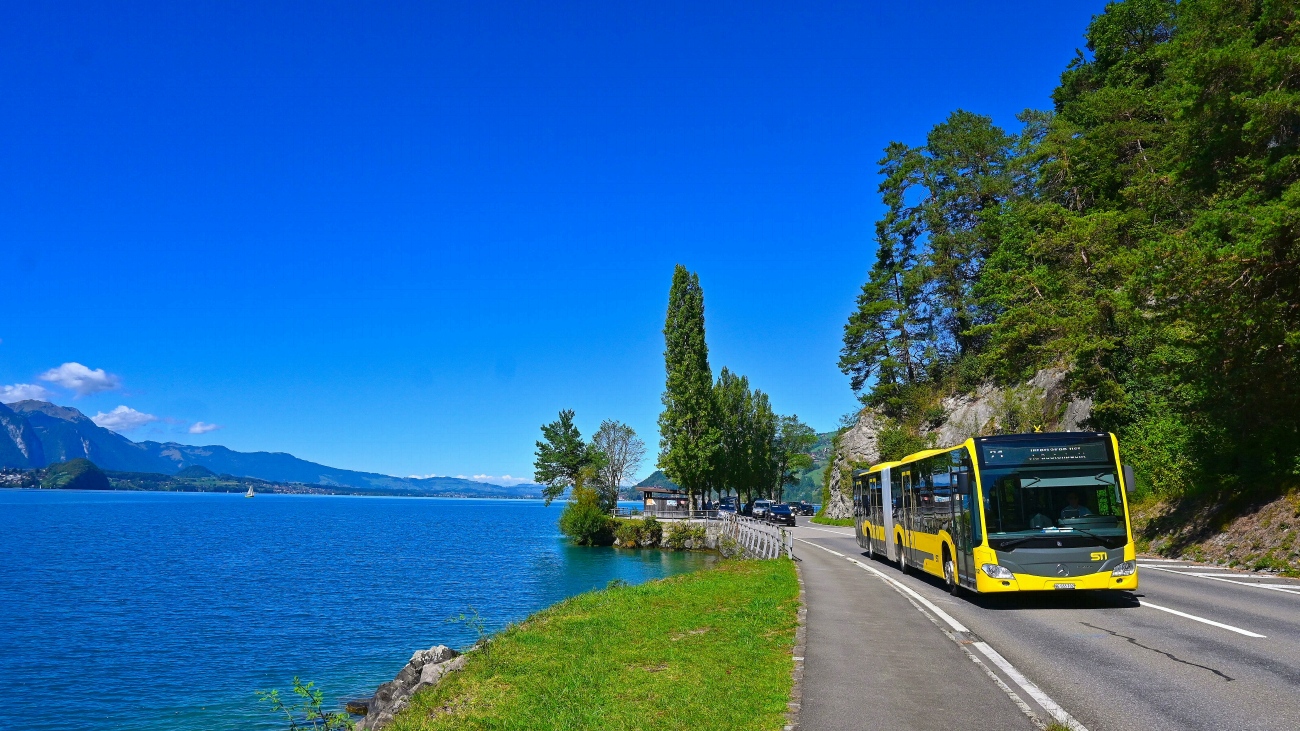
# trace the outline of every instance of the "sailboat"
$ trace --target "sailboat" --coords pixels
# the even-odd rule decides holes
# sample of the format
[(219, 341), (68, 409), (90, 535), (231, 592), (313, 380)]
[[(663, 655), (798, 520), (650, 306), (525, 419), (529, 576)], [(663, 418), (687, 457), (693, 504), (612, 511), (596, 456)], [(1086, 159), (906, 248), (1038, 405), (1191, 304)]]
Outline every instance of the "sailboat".
[(246, 498), (251, 498), (255, 496), (254, 491), (252, 486), (250, 486), (244, 496)]

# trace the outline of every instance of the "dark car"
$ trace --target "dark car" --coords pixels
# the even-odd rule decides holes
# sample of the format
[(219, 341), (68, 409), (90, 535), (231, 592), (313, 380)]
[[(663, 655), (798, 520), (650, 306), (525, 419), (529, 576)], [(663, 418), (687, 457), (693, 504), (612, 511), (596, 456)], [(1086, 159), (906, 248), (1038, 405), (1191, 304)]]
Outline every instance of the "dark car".
[(798, 515), (809, 516), (815, 515), (815, 507), (810, 503), (806, 501), (801, 501), (798, 503), (790, 507), (796, 511)]
[(769, 522), (794, 526), (796, 522), (795, 514), (790, 505), (784, 503), (780, 503), (769, 506), (765, 517)]

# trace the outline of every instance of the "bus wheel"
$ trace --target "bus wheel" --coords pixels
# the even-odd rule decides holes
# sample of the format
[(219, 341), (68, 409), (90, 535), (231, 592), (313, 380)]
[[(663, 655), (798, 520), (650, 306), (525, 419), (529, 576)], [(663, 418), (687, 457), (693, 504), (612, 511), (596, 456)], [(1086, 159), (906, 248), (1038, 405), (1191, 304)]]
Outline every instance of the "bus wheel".
[(946, 587), (950, 594), (957, 596), (959, 592), (959, 586), (955, 574), (955, 564), (945, 550), (944, 557), (944, 575), (946, 583)]
[(908, 574), (908, 566), (902, 543), (897, 541), (896, 546), (896, 554), (898, 557), (898, 563), (900, 571), (904, 574)]

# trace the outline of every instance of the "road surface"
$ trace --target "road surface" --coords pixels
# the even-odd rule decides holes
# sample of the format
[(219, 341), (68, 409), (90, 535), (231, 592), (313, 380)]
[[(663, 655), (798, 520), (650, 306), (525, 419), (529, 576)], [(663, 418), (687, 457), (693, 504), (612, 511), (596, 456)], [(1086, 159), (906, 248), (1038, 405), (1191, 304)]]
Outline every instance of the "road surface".
[(1030, 713), (1043, 722), (1062, 719), (1078, 730), (1300, 729), (1300, 581), (1171, 561), (1139, 560), (1140, 591), (1108, 595), (1065, 593), (951, 597), (937, 578), (902, 574), (892, 564), (865, 556), (849, 529), (813, 525), (802, 519), (794, 532), (808, 598), (808, 630), (800, 727), (809, 731), (845, 729), (1030, 728)]

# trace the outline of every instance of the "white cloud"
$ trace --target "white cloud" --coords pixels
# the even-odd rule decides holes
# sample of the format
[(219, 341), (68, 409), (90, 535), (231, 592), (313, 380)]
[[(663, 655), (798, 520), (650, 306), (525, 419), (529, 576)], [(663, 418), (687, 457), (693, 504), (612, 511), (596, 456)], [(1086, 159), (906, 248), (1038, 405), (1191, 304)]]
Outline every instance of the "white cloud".
[(97, 425), (117, 432), (121, 432), (133, 430), (159, 420), (156, 416), (138, 411), (124, 405), (120, 405), (108, 413), (100, 412), (90, 418)]
[(33, 384), (15, 384), (11, 385), (0, 386), (0, 403), (12, 403), (28, 399), (45, 400), (51, 396), (50, 392), (42, 386)]
[(189, 427), (188, 432), (191, 434), (204, 434), (223, 428), (219, 425), (208, 423), (202, 421), (198, 421)]
[(422, 475), (412, 474), (407, 477), (414, 479), (426, 479), (438, 477), (449, 477), (505, 486), (510, 486), (525, 483), (531, 483), (532, 479), (513, 477), (509, 475), (496, 476), (484, 474), (468, 475), (461, 474), (453, 475), (441, 475), (432, 473)]
[(469, 478), (475, 481), (507, 486), (533, 482), (530, 478), (514, 477), (508, 474), (497, 476), (482, 474), (477, 474)]
[(73, 362), (67, 362), (58, 367), (47, 371), (38, 377), (42, 380), (56, 384), (72, 391), (79, 397), (119, 388), (122, 380), (116, 375), (107, 373), (102, 369), (91, 369), (79, 363)]

